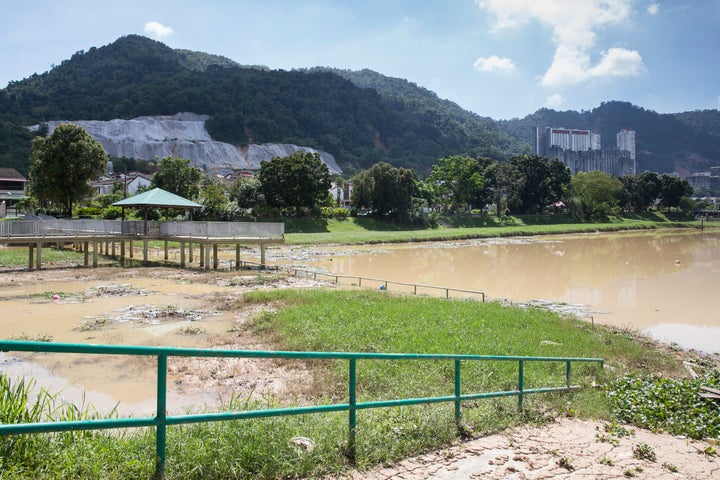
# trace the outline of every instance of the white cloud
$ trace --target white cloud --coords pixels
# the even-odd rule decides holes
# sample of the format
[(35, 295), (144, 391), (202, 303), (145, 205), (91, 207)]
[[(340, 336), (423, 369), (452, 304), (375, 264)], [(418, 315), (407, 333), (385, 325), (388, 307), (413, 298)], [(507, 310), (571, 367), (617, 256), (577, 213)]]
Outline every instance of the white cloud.
[(480, 57), (474, 62), (473, 66), (480, 71), (493, 73), (497, 72), (502, 73), (510, 73), (514, 72), (516, 68), (511, 59), (507, 58), (502, 58), (495, 55), (488, 57)]
[(603, 52), (603, 57), (597, 66), (593, 67), (590, 71), (591, 76), (595, 77), (618, 76), (635, 76), (640, 75), (646, 71), (641, 57), (637, 51), (620, 48), (610, 48), (607, 52)]
[(647, 8), (647, 12), (652, 15), (654, 15), (658, 13), (659, 11), (660, 5), (657, 3), (653, 3)]
[(565, 103), (565, 99), (562, 95), (558, 94), (554, 94), (547, 97), (544, 106), (548, 108), (555, 109), (559, 108)]
[(173, 29), (160, 23), (156, 21), (149, 21), (144, 26), (144, 32), (150, 35), (163, 38), (168, 36), (173, 33)]
[[(614, 48), (603, 53), (603, 57), (597, 65), (593, 66), (590, 53), (596, 42), (596, 31), (627, 20), (631, 12), (631, 0), (476, 0), (477, 4), (495, 17), (494, 29), (518, 27), (531, 21), (536, 21), (552, 29), (552, 40), (556, 47), (552, 63), (541, 79), (541, 85), (552, 86), (576, 84), (590, 79), (602, 76), (636, 75), (645, 71), (640, 54), (636, 51)], [(621, 71), (613, 71), (608, 68), (616, 65), (624, 67)]]

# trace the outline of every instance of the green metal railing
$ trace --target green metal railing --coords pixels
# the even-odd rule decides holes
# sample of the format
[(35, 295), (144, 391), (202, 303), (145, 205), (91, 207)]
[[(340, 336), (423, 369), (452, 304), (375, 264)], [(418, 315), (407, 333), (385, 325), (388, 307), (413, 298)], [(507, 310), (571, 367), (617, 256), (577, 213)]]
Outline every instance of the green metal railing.
[[(184, 424), (343, 411), (349, 411), (348, 448), (351, 462), (355, 459), (357, 411), (365, 409), (446, 402), (453, 402), (457, 426), (461, 425), (461, 402), (476, 399), (509, 396), (518, 396), (518, 408), (522, 408), (524, 396), (529, 394), (568, 391), (580, 388), (570, 383), (571, 362), (596, 362), (603, 366), (603, 358), (541, 357), (432, 354), (353, 353), (333, 352), (253, 351), (131, 346), (71, 344), (24, 341), (0, 341), (0, 351), (145, 356), (157, 357), (157, 383), (156, 416), (144, 418), (115, 418), (73, 421), (44, 422), (20, 424), (0, 424), (0, 435), (58, 432), (64, 431), (151, 427), (156, 427), (156, 478), (164, 478), (166, 458), (166, 432), (168, 426)], [(181, 415), (171, 416), (167, 414), (167, 357), (213, 357), (236, 358), (332, 359), (348, 361), (348, 403), (286, 408)], [(454, 362), (454, 395), (359, 402), (357, 398), (357, 360), (433, 360)], [(489, 361), (518, 362), (518, 381), (516, 390), (462, 394), (461, 383), (461, 363), (473, 361)], [(565, 363), (565, 386), (526, 389), (524, 385), (524, 369), (527, 362), (556, 362)]]

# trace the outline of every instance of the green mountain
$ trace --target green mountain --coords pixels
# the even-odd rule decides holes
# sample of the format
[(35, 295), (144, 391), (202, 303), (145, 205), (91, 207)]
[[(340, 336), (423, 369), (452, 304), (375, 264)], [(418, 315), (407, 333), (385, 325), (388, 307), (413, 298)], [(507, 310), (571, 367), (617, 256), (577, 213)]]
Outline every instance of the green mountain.
[[(131, 34), (106, 46), (77, 53), (49, 72), (12, 83), (0, 93), (0, 151), (10, 150), (7, 139), (22, 126), (53, 120), (103, 120), (191, 112), (212, 116), (206, 125), (213, 139), (242, 146), (251, 143), (292, 143), (330, 152), (342, 167), (367, 168), (380, 160), (426, 172), (437, 159), (453, 154), (490, 155), (497, 157), (515, 141), (498, 131), (495, 122), (464, 112), (478, 121), (472, 125), (461, 125), (462, 119), (451, 111), (463, 111), (455, 105), (451, 108), (434, 98), (440, 109), (428, 104), (419, 108), (396, 97), (385, 97), (372, 88), (364, 88), (330, 70), (294, 71), (270, 70), (264, 67), (240, 65), (223, 57), (172, 49), (161, 43)], [(0, 162), (14, 167), (26, 161), (27, 147), (16, 146), (10, 156), (0, 157)], [(27, 144), (27, 134), (21, 140)]]
[(291, 143), (330, 152), (345, 171), (368, 167), (379, 161), (412, 168), (424, 175), (440, 157), (461, 154), (499, 159), (532, 151), (532, 132), (535, 126), (559, 126), (590, 129), (601, 133), (605, 147), (614, 146), (616, 132), (625, 127), (636, 130), (638, 170), (685, 173), (707, 170), (720, 162), (720, 113), (716, 110), (663, 115), (623, 102), (606, 102), (591, 111), (576, 112), (542, 109), (521, 119), (498, 121), (472, 113), (407, 80), (391, 78), (369, 70), (353, 71), (324, 68), (284, 71), (256, 65), (242, 65), (224, 57), (174, 48), (141, 36), (128, 35), (106, 46), (78, 52), (46, 73), (13, 82), (0, 92), (0, 167), (11, 167), (27, 173), (32, 135), (24, 126), (54, 120), (104, 120), (191, 112), (212, 116), (205, 125), (213, 139), (241, 146), (251, 143)]

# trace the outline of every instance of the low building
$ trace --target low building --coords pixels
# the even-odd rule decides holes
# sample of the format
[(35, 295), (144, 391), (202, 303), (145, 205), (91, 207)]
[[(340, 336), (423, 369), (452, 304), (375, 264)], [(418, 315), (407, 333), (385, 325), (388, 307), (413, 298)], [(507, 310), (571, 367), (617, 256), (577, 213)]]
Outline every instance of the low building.
[(151, 187), (152, 179), (150, 176), (136, 172), (131, 172), (126, 175), (124, 174), (117, 174), (109, 177), (105, 177), (91, 183), (91, 186), (95, 189), (98, 194), (112, 194), (116, 184), (121, 184), (126, 195), (135, 195), (139, 189)]
[(12, 217), (18, 215), (17, 205), (20, 200), (26, 197), (26, 191), (28, 180), (16, 170), (11, 168), (0, 168), (0, 217)]
[(342, 206), (349, 207), (350, 205), (352, 193), (352, 184), (349, 182), (345, 182), (339, 185), (333, 182), (329, 192), (331, 196), (335, 202), (336, 206)]

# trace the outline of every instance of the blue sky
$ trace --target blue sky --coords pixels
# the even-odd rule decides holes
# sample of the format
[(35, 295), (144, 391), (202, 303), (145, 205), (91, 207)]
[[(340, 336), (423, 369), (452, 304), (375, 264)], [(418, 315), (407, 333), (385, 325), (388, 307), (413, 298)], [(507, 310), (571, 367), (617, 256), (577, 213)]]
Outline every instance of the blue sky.
[(78, 51), (105, 45), (126, 34), (142, 34), (176, 48), (196, 50), (225, 56), (243, 64), (260, 64), (279, 69), (326, 66), (356, 70), (368, 68), (389, 76), (404, 78), (481, 115), (499, 119), (522, 117), (544, 107), (560, 110), (590, 110), (604, 101), (621, 100), (661, 113), (720, 108), (720, 0), (347, 0), (171, 0), (77, 0), (53, 1), (27, 0), (4, 3), (0, 17), (0, 88), (35, 73), (43, 73)]

